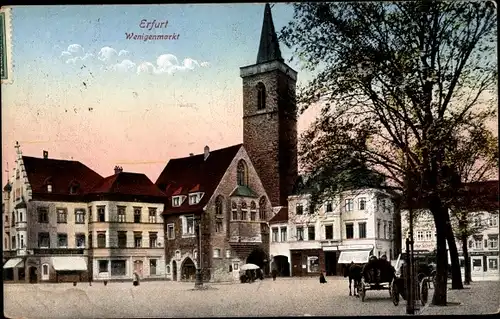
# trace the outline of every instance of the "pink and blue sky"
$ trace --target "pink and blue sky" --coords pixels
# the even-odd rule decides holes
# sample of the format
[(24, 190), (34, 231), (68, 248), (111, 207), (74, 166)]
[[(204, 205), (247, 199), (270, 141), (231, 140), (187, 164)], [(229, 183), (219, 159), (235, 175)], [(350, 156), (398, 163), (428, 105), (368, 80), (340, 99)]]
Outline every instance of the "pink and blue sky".
[[(256, 62), (264, 8), (264, 4), (108, 6), (36, 6), (12, 8), (13, 84), (2, 85), (2, 180), (6, 179), (7, 162), (12, 170), (15, 158), (14, 142), (19, 141), (23, 155), (42, 157), (42, 150), (48, 150), (50, 158), (79, 160), (103, 176), (112, 175), (114, 165), (121, 165), (125, 171), (143, 172), (154, 182), (169, 159), (203, 152), (204, 145), (217, 149), (242, 142), (242, 83), (239, 73), (239, 68)], [(277, 3), (272, 9), (276, 30), (280, 30), (293, 17), (293, 7)], [(145, 41), (126, 39), (126, 32), (141, 34), (179, 34), (178, 40), (159, 40)], [(143, 19), (150, 21), (168, 21), (167, 27), (149, 30), (139, 27)], [(289, 63), (299, 74), (299, 85), (311, 78), (295, 64)], [(306, 127), (312, 116), (302, 116), (299, 122), (299, 131)], [(291, 52), (281, 44), (281, 50), (286, 61), (291, 57)]]

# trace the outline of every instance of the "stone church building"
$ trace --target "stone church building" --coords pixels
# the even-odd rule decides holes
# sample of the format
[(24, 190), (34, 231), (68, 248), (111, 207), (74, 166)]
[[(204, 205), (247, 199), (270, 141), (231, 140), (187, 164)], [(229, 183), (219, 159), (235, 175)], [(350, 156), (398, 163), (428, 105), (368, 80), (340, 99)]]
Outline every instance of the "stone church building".
[[(267, 222), (283, 207), (287, 207), (287, 198), (292, 192), (298, 175), (297, 152), (297, 114), (295, 96), (297, 73), (285, 63), (282, 57), (272, 18), (270, 5), (266, 4), (256, 63), (240, 68), (240, 75), (243, 80), (243, 144), (212, 151), (207, 146), (202, 154), (170, 160), (155, 184), (168, 196), (163, 213), (165, 229), (165, 257), (167, 277), (173, 280), (194, 280), (197, 263), (201, 263), (204, 281), (218, 281), (235, 280), (239, 279), (239, 267), (246, 263), (258, 264), (268, 275), (271, 256), (269, 254), (269, 228)], [(201, 246), (201, 255), (197, 252)]]

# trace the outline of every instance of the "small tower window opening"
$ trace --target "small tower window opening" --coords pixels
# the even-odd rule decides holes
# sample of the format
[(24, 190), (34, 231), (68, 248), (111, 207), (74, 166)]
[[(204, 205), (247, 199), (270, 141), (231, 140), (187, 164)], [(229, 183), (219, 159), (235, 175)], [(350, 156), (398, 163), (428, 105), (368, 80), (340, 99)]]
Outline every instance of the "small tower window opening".
[(257, 109), (260, 110), (265, 109), (266, 105), (266, 89), (263, 83), (261, 82), (260, 81), (257, 85)]
[(223, 215), (223, 197), (219, 195), (216, 199), (215, 203), (215, 207), (216, 215)]
[(259, 219), (263, 221), (267, 221), (266, 214), (266, 199), (265, 197), (261, 197), (259, 201)]
[(237, 168), (237, 182), (238, 186), (247, 186), (247, 168), (246, 163), (242, 160), (239, 161)]

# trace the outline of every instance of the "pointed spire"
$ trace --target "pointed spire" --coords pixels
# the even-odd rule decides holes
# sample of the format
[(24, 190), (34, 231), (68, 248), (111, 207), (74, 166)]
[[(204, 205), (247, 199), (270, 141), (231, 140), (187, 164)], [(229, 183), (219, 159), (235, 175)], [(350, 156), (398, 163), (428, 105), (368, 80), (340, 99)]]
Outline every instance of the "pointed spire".
[(260, 42), (258, 54), (257, 59), (257, 64), (275, 60), (284, 61), (281, 55), (277, 34), (276, 34), (272, 18), (270, 3), (266, 3), (265, 7), (263, 23)]

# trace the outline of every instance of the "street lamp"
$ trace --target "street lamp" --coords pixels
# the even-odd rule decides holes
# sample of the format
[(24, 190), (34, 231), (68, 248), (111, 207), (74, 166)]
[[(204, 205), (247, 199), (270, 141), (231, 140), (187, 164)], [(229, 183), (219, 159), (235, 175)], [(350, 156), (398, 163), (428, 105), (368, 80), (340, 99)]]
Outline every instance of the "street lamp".
[(197, 248), (197, 261), (195, 279), (195, 288), (199, 288), (197, 289), (203, 288), (203, 282), (201, 268), (202, 259), (201, 246), (201, 215), (195, 217), (195, 221), (196, 229), (195, 227), (198, 250)]

